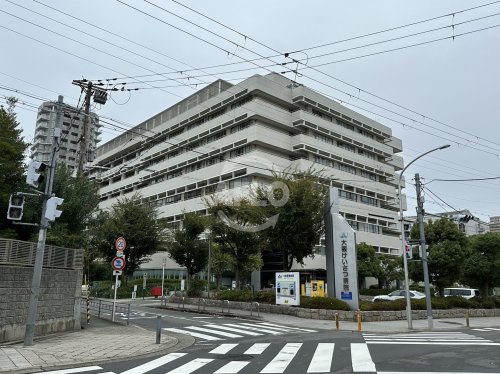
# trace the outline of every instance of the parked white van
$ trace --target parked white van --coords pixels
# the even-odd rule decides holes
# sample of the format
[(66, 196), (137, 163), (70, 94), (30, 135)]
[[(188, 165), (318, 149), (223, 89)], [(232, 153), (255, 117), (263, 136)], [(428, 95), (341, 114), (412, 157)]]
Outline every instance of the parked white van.
[(444, 291), (444, 297), (453, 296), (459, 296), (468, 299), (475, 297), (479, 297), (481, 295), (480, 294), (479, 290), (475, 289), (465, 288), (445, 288)]

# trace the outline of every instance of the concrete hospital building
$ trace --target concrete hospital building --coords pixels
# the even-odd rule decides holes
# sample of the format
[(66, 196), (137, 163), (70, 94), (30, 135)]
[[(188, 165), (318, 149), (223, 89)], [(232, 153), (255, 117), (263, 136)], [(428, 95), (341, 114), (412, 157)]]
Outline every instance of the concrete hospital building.
[[(269, 182), (273, 170), (289, 169), (303, 171), (312, 168), (322, 171), (339, 190), (341, 213), (357, 232), (357, 241), (373, 245), (379, 253), (398, 255), (401, 247), (398, 213), (397, 172), (403, 170), (402, 141), (393, 136), (390, 128), (351, 110), (329, 98), (272, 72), (266, 76), (255, 75), (235, 85), (222, 80), (218, 80), (96, 149), (95, 165), (111, 168), (105, 171), (96, 168), (93, 175), (100, 181), (100, 208), (108, 208), (119, 199), (140, 193), (144, 203), (156, 204), (161, 216), (174, 228), (178, 227), (184, 212), (206, 212), (204, 196), (223, 190), (226, 194), (243, 193), (251, 186)], [(294, 267), (306, 272), (325, 268), (324, 248), (318, 242), (317, 255), (303, 266)], [(279, 258), (275, 263), (272, 257), (264, 258), (265, 265), (262, 274), (279, 270)], [(402, 203), (406, 207), (405, 195)]]

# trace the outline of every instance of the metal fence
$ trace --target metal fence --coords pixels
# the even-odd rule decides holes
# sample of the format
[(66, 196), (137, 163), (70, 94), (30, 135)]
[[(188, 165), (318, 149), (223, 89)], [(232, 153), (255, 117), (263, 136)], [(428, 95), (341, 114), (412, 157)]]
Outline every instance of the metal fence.
[[(90, 315), (96, 316), (100, 318), (112, 320), (113, 312), (113, 301), (104, 300), (98, 299), (89, 299), (87, 304), (87, 298), (81, 298), (81, 310), (89, 316)], [(117, 302), (115, 305), (115, 321), (117, 320), (126, 321), (126, 324), (129, 325), (130, 315), (130, 304), (120, 303)]]
[[(28, 242), (8, 239), (0, 239), (0, 264), (28, 266), (34, 266), (36, 254), (37, 243)], [(83, 269), (83, 249), (75, 249), (46, 245), (44, 255), (43, 267), (48, 268), (75, 269)]]

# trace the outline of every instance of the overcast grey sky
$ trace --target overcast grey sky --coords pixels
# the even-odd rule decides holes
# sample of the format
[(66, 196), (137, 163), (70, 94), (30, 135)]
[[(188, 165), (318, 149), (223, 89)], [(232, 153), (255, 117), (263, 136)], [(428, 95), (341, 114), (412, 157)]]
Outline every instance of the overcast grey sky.
[[(445, 144), (451, 144), (450, 148), (429, 155), (414, 163), (406, 172), (409, 216), (415, 214), (414, 174), (418, 172), (426, 184), (426, 210), (435, 213), (457, 209), (468, 209), (483, 220), (500, 214), (500, 180), (440, 182), (432, 179), (463, 179), (500, 177), (500, 110), (500, 2), (463, 0), (375, 1), (248, 1), (96, 0), (76, 1), (54, 0), (0, 0), (0, 35), (2, 42), (2, 57), (0, 61), (0, 103), (13, 94), (20, 99), (17, 111), (26, 139), (32, 141), (37, 107), (45, 100), (55, 100), (60, 93), (68, 104), (76, 105), (80, 94), (79, 88), (70, 83), (75, 79), (100, 79), (123, 78), (115, 82), (127, 82), (126, 87), (142, 89), (130, 92), (115, 92), (106, 104), (93, 109), (107, 122), (121, 121), (120, 127), (136, 125), (177, 102), (210, 82), (220, 78), (236, 84), (250, 75), (280, 72), (392, 128), (393, 134), (403, 140), (405, 165), (423, 152)], [(125, 130), (105, 123), (103, 143)], [(378, 32), (420, 21), (427, 21), (386, 32)], [(300, 62), (293, 64), (285, 54)], [(217, 24), (194, 11), (212, 18)], [(297, 75), (289, 70), (299, 69)]]

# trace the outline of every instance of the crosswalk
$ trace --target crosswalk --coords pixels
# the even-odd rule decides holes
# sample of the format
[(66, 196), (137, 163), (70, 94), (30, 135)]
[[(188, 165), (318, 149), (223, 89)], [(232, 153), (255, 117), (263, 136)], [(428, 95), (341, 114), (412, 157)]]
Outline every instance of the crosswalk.
[[(214, 374), (237, 374), (246, 369), (245, 373), (278, 374), (285, 374), (287, 370), (296, 372), (296, 368), (304, 368), (304, 373), (331, 373), (335, 348), (335, 343), (317, 343), (313, 349), (300, 342), (292, 343), (263, 343), (247, 344), (243, 343), (231, 344), (221, 344), (207, 352), (196, 357), (191, 353), (171, 353), (140, 365), (121, 372), (121, 374), (143, 374), (161, 368), (161, 371), (167, 374), (189, 374), (193, 373)], [(376, 373), (375, 365), (372, 360), (367, 345), (363, 343), (350, 343), (352, 361), (351, 365), (353, 373), (362, 372), (371, 372)], [(95, 371), (103, 367), (95, 366), (77, 368), (51, 372), (44, 372), (44, 374), (63, 374), (92, 372), (98, 374), (105, 374)], [(265, 360), (251, 361), (255, 357), (263, 355), (270, 351)], [(230, 360), (236, 356), (247, 357), (247, 359)], [(308, 363), (304, 358), (306, 355), (311, 359)], [(114, 372), (107, 371), (106, 374), (111, 374)]]
[(279, 335), (297, 333), (311, 333), (316, 332), (316, 330), (300, 328), (264, 322), (259, 322), (257, 323), (236, 323), (214, 324), (185, 326), (181, 328), (163, 328), (164, 331), (187, 335), (203, 340), (210, 341), (214, 341), (247, 337), (255, 337), (265, 335)]
[(365, 333), (363, 336), (367, 344), (386, 344), (409, 345), (475, 345), (500, 346), (500, 344), (487, 339), (462, 332), (415, 332), (411, 333), (381, 334), (369, 333), (371, 334)]
[[(107, 370), (100, 366), (91, 366), (42, 372), (46, 374), (144, 374), (152, 372), (170, 374), (250, 374), (325, 373), (340, 372), (390, 374), (414, 374), (410, 372), (378, 371), (369, 349), (369, 343), (345, 343), (323, 342), (317, 343), (285, 342), (283, 343), (222, 343), (206, 351), (185, 353), (181, 352), (170, 353), (134, 367), (122, 368), (116, 372)], [(428, 372), (423, 374), (466, 374), (458, 372)]]

